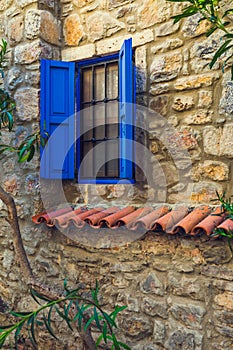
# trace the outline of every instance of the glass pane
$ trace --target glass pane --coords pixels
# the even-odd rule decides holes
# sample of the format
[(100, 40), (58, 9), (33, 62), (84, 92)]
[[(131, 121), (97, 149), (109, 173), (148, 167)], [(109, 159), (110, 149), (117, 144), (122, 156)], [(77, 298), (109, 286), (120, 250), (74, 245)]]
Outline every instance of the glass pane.
[(83, 80), (82, 91), (83, 101), (81, 102), (90, 102), (92, 99), (92, 68), (88, 68), (83, 70)]
[(106, 141), (101, 141), (103, 142), (96, 142), (96, 146), (94, 149), (94, 166), (95, 176), (98, 177), (104, 177), (106, 176), (105, 171), (106, 153)]
[(93, 178), (93, 154), (92, 149), (93, 151), (93, 146), (92, 142), (82, 142), (82, 149), (83, 153), (82, 153), (81, 172), (81, 177)]
[(103, 100), (105, 97), (105, 70), (104, 66), (100, 65), (102, 66), (96, 66), (94, 69), (94, 98), (96, 101), (101, 100)]
[(106, 176), (109, 177), (118, 177), (119, 175), (119, 140), (110, 140), (106, 142), (106, 148), (107, 152), (106, 155), (106, 159), (108, 160), (106, 164)]
[(107, 65), (107, 98), (111, 99), (119, 97), (118, 96), (118, 64), (116, 63), (111, 63)]
[(111, 101), (106, 104), (107, 114), (106, 119), (107, 125), (106, 130), (107, 128), (107, 135), (105, 135), (109, 138), (115, 138), (119, 136), (118, 114), (118, 102), (116, 101)]
[(94, 112), (94, 129), (95, 127), (94, 134), (96, 139), (103, 139), (105, 136), (105, 105), (104, 103), (100, 103), (93, 106)]
[(87, 105), (86, 104), (85, 109), (81, 110), (80, 115), (80, 134), (84, 140), (90, 140), (93, 136), (93, 107), (89, 105)]

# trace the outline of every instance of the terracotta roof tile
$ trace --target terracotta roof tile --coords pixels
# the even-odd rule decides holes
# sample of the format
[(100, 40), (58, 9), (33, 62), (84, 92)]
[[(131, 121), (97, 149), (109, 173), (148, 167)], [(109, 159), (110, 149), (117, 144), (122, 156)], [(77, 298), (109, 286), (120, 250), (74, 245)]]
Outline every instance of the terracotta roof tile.
[(87, 207), (83, 207), (73, 210), (69, 207), (46, 213), (43, 213), (33, 216), (32, 219), (35, 224), (39, 224), (43, 222), (50, 227), (55, 226), (65, 229), (71, 226), (81, 229), (85, 226), (96, 229), (103, 227), (107, 227), (111, 229), (115, 229), (123, 226), (130, 231), (143, 230), (144, 232), (151, 231), (162, 231), (171, 234), (181, 233), (187, 235), (197, 235), (201, 234), (210, 235), (216, 227), (221, 228), (224, 230), (233, 230), (233, 220), (225, 218), (223, 214), (221, 216), (221, 208), (211, 209), (209, 206), (203, 205), (197, 207), (192, 210), (185, 206), (179, 206), (172, 209), (166, 204), (155, 209), (148, 207), (136, 209), (132, 206), (128, 206), (123, 208), (116, 207), (106, 208), (99, 207), (88, 209)]

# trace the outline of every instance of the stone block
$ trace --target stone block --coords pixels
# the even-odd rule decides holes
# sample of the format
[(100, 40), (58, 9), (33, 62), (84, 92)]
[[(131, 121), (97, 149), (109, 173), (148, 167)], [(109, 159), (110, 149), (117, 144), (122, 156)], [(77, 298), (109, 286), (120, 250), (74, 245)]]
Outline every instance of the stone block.
[(233, 293), (227, 292), (224, 293), (216, 295), (214, 299), (215, 303), (219, 306), (224, 307), (225, 310), (233, 310)]
[(42, 11), (41, 14), (40, 34), (40, 37), (47, 42), (56, 45), (60, 45), (61, 34), (61, 30), (60, 21), (59, 21), (48, 11)]
[(78, 15), (76, 14), (71, 14), (65, 19), (64, 24), (64, 31), (65, 43), (70, 46), (75, 45), (79, 45), (80, 41), (84, 38), (85, 34), (84, 29), (81, 23), (81, 21)]
[(14, 67), (8, 71), (7, 78), (7, 85), (10, 90), (14, 90), (17, 87), (22, 83), (24, 79), (24, 75), (22, 71), (18, 68)]
[(216, 191), (220, 193), (224, 192), (223, 191), (223, 187), (220, 184), (212, 182), (202, 181), (203, 182), (194, 183), (193, 185), (192, 192), (190, 196), (191, 201), (198, 203), (208, 203), (214, 199), (216, 198)]
[(224, 115), (226, 112), (228, 115), (232, 115), (233, 113), (233, 82), (231, 81), (229, 76), (227, 74), (227, 78), (225, 77), (223, 84), (222, 96), (221, 97), (219, 108), (219, 112)]
[(165, 344), (167, 350), (199, 350), (203, 349), (202, 346), (202, 337), (197, 335), (193, 330), (183, 329), (184, 330), (178, 329), (172, 332), (169, 337)]
[(125, 27), (124, 23), (116, 19), (109, 14), (98, 11), (88, 17), (87, 22), (87, 27), (89, 39), (92, 43), (103, 38), (108, 37), (121, 30)]
[(164, 23), (156, 27), (155, 31), (155, 35), (158, 37), (161, 37), (169, 35), (177, 32), (180, 26), (180, 22), (174, 24), (173, 20), (169, 20)]
[(154, 322), (154, 341), (155, 343), (163, 345), (165, 340), (165, 326), (163, 322), (156, 320)]
[(141, 308), (144, 313), (150, 316), (155, 317), (153, 316), (158, 316), (165, 319), (168, 318), (168, 308), (166, 303), (162, 300), (156, 300), (148, 297), (143, 299)]
[(96, 50), (98, 55), (119, 51), (125, 39), (132, 38), (132, 43), (133, 47), (135, 47), (143, 45), (152, 41), (153, 41), (154, 37), (153, 32), (151, 29), (146, 29), (142, 31), (141, 32), (130, 35), (126, 35), (124, 36), (118, 37), (102, 40), (96, 44)]
[(150, 94), (155, 96), (158, 95), (168, 92), (170, 88), (169, 83), (158, 83), (154, 85), (151, 85), (151, 87), (149, 91)]
[(194, 105), (194, 99), (193, 95), (179, 95), (181, 96), (176, 96), (173, 103), (172, 108), (178, 112), (187, 110), (191, 109)]
[(127, 336), (137, 341), (144, 339), (147, 337), (152, 335), (153, 331), (152, 326), (150, 322), (145, 316), (143, 317), (138, 317), (128, 314), (127, 316), (124, 312), (124, 315), (121, 320), (119, 320), (120, 327)]
[(39, 35), (40, 31), (41, 15), (41, 10), (31, 9), (27, 11), (25, 17), (25, 35), (27, 39), (36, 39)]
[(146, 46), (144, 46), (136, 48), (135, 53), (135, 57), (136, 75), (136, 92), (139, 93), (146, 92), (147, 82), (147, 51)]
[(199, 91), (198, 96), (198, 107), (203, 108), (207, 108), (211, 107), (213, 100), (213, 93), (212, 91), (204, 90), (203, 91)]
[(166, 52), (170, 50), (173, 50), (183, 45), (183, 40), (179, 39), (180, 38), (177, 38), (173, 39), (168, 39), (152, 47), (151, 52), (154, 54)]
[(157, 96), (150, 100), (149, 104), (149, 108), (163, 116), (165, 116), (167, 115), (169, 99), (168, 95), (160, 95), (162, 96)]
[(175, 303), (171, 306), (170, 311), (174, 318), (184, 323), (187, 327), (200, 329), (201, 327), (202, 329), (201, 324), (206, 313), (206, 309), (198, 304), (193, 304), (189, 302), (188, 305), (185, 303)]
[(198, 277), (193, 276), (193, 277), (180, 274), (178, 273), (172, 272), (168, 274), (168, 289), (171, 290), (172, 294), (179, 296), (186, 297), (197, 300), (204, 300), (206, 295), (203, 289), (203, 280)]
[(23, 8), (28, 5), (32, 5), (30, 4), (35, 3), (38, 1), (36, 0), (16, 0), (16, 4), (22, 8)]
[(164, 294), (164, 290), (162, 282), (159, 280), (155, 273), (151, 272), (141, 283), (140, 286), (141, 291), (144, 293), (150, 293), (163, 296)]
[(93, 57), (95, 54), (95, 45), (93, 44), (87, 44), (89, 45), (84, 45), (79, 47), (69, 48), (62, 50), (62, 60), (67, 61), (71, 61), (80, 60)]
[(15, 45), (21, 41), (23, 37), (24, 26), (24, 22), (23, 17), (24, 16), (18, 15), (9, 20), (8, 25), (8, 36), (10, 45)]
[(228, 123), (223, 126), (223, 128), (222, 135), (220, 141), (220, 151), (219, 155), (221, 156), (225, 156), (229, 158), (233, 158), (233, 123)]
[(1, 0), (0, 3), (0, 11), (4, 11), (8, 9), (12, 3), (14, 1), (12, 0)]
[(179, 181), (179, 175), (175, 165), (174, 165), (171, 163), (167, 162), (159, 165), (161, 166), (159, 168), (157, 164), (154, 166), (153, 173), (153, 178), (155, 189), (158, 185), (158, 187), (163, 186), (167, 188), (169, 186), (173, 185)]
[(202, 74), (191, 76), (193, 75), (189, 76), (180, 78), (175, 81), (174, 86), (175, 90), (180, 91), (194, 89), (202, 87), (205, 87), (212, 86), (213, 82), (220, 77), (218, 73), (213, 74), (209, 74), (205, 73), (207, 74)]
[(150, 68), (150, 77), (151, 83), (156, 83), (165, 81), (169, 81), (177, 77), (182, 67), (182, 55), (179, 53), (166, 53), (156, 56), (156, 57), (153, 61)]
[[(206, 276), (209, 277), (216, 279), (220, 279), (228, 281), (233, 281), (233, 268), (232, 264), (231, 264), (227, 266), (222, 266), (212, 265), (208, 264), (210, 265), (203, 266), (201, 270), (201, 273)], [(230, 295), (232, 295), (231, 293)]]
[(188, 115), (184, 120), (184, 123), (190, 125), (204, 125), (210, 123), (211, 123), (212, 119), (212, 113), (211, 113), (207, 111), (202, 109), (198, 110), (198, 111)]
[(189, 37), (193, 38), (201, 35), (205, 33), (210, 29), (211, 25), (208, 20), (200, 21), (199, 23), (201, 16), (198, 12), (197, 14), (187, 18), (182, 28), (182, 31), (185, 37)]
[(143, 29), (152, 26), (157, 23), (161, 23), (164, 22), (170, 18), (171, 12), (171, 8), (170, 4), (163, 0), (161, 1), (147, 0), (143, 2), (143, 5), (138, 9), (139, 27)]
[(220, 149), (220, 145), (221, 129), (213, 126), (206, 126), (203, 130), (203, 141), (204, 151), (206, 154), (215, 155), (219, 155)]
[(15, 99), (17, 103), (17, 115), (19, 120), (22, 121), (29, 121), (37, 119), (39, 114), (39, 93), (38, 89), (31, 87), (32, 88), (26, 87), (22, 87), (17, 90), (15, 94)]
[(207, 160), (193, 167), (192, 173), (192, 177), (194, 181), (199, 181), (202, 179), (209, 179), (215, 181), (223, 181), (228, 180), (229, 176), (229, 169), (228, 167), (225, 163), (218, 161)]
[(15, 62), (19, 64), (29, 64), (39, 60), (41, 53), (42, 50), (39, 39), (30, 43), (18, 45), (15, 49), (15, 53), (14, 54), (15, 58)]

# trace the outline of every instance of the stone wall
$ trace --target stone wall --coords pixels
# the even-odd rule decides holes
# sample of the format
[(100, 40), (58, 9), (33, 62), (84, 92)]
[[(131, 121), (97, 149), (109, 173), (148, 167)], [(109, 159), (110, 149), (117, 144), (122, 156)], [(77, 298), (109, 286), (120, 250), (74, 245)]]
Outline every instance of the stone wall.
[[(215, 195), (216, 190), (226, 191), (229, 196), (232, 191), (232, 138), (233, 134), (231, 101), (232, 87), (229, 74), (225, 73), (223, 77), (218, 62), (211, 71), (208, 65), (214, 52), (220, 43), (220, 33), (207, 39), (202, 35), (208, 29), (208, 23), (202, 22), (198, 23), (198, 15), (194, 16), (174, 25), (171, 16), (177, 14), (181, 9), (180, 5), (161, 1), (148, 0), (143, 2), (137, 1), (64, 1), (62, 14), (64, 41), (62, 52), (62, 60), (79, 60), (98, 55), (108, 54), (119, 50), (124, 39), (132, 37), (135, 50), (135, 63), (137, 70), (137, 102), (157, 112), (169, 122), (170, 128), (175, 127), (193, 165), (192, 168), (186, 159), (175, 160), (169, 153), (164, 150), (164, 142), (160, 142), (161, 127), (155, 117), (149, 124), (150, 133), (149, 138), (149, 146), (152, 153), (151, 161), (155, 161), (152, 171), (155, 186), (147, 192), (147, 186), (141, 191), (135, 187), (127, 194), (127, 186), (121, 191), (115, 190), (115, 197), (124, 201), (124, 195), (133, 201), (148, 200), (154, 202), (160, 199), (158, 191), (160, 181), (157, 177), (158, 169), (157, 159), (168, 187), (166, 195), (166, 201), (172, 203), (190, 200), (195, 203), (209, 202)], [(101, 193), (107, 196), (109, 192), (109, 187), (101, 187)], [(176, 176), (170, 176), (174, 171), (174, 161), (177, 171)], [(93, 186), (88, 191), (93, 195), (96, 190)]]
[[(233, 138), (232, 109), (232, 84), (227, 71), (223, 76), (218, 64), (211, 72), (208, 66), (213, 52), (220, 42), (217, 35), (206, 40), (202, 35), (206, 28), (205, 22), (198, 25), (198, 18), (187, 19), (181, 24), (173, 25), (170, 16), (179, 12), (180, 5), (163, 1), (81, 0), (65, 1), (41, 0), (6, 0), (0, 2), (0, 35), (8, 40), (10, 49), (6, 83), (10, 92), (17, 99), (16, 134), (3, 134), (3, 139), (17, 144), (27, 135), (38, 128), (39, 114), (39, 58), (77, 60), (118, 51), (125, 38), (132, 37), (135, 50), (135, 62), (137, 69), (137, 102), (159, 113), (163, 119), (153, 118), (149, 120), (147, 140), (151, 154), (152, 175), (158, 185), (162, 179), (158, 177), (158, 163), (164, 173), (167, 183), (166, 201), (172, 203), (191, 200), (192, 204), (208, 202), (215, 197), (215, 190), (226, 190), (229, 196), (232, 192), (232, 142)], [(228, 350), (232, 349), (233, 291), (232, 254), (227, 243), (220, 239), (214, 240), (201, 238), (171, 237), (148, 234), (146, 238), (122, 248), (104, 251), (80, 246), (70, 241), (60, 233), (43, 227), (39, 229), (31, 224), (31, 216), (42, 209), (39, 191), (38, 164), (36, 158), (32, 163), (20, 165), (12, 155), (0, 159), (2, 172), (1, 182), (6, 190), (15, 196), (25, 246), (35, 274), (43, 281), (60, 287), (66, 277), (72, 286), (80, 282), (90, 287), (98, 277), (104, 305), (110, 309), (115, 303), (128, 305), (127, 311), (121, 315), (119, 337), (136, 350)], [(2, 312), (6, 303), (10, 308), (26, 310), (35, 307), (20, 276), (20, 270), (15, 261), (10, 229), (5, 219), (6, 213), (5, 207), (0, 202), (0, 261), (0, 307)], [(75, 203), (94, 200), (100, 196), (111, 204), (140, 203), (150, 200), (153, 204), (160, 200), (159, 189), (149, 188), (142, 180), (141, 187), (120, 185), (114, 186), (78, 186), (74, 183), (65, 183), (68, 202)], [(40, 340), (40, 349), (79, 349), (78, 341), (60, 326), (61, 342), (55, 343), (43, 334)], [(188, 153), (188, 158), (173, 158), (164, 146), (165, 138), (171, 148), (179, 141)], [(161, 140), (160, 132), (165, 129), (166, 120), (169, 124), (168, 131)], [(182, 182), (176, 174), (177, 166), (182, 174)], [(5, 321), (5, 315), (1, 312), (0, 320)], [(169, 131), (175, 126), (177, 133)], [(190, 192), (190, 199), (185, 195)]]

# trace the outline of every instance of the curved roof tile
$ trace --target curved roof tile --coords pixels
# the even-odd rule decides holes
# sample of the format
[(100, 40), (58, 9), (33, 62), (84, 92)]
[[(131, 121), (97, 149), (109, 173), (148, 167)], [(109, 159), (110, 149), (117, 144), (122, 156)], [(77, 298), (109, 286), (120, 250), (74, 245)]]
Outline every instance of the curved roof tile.
[(41, 213), (32, 217), (33, 222), (36, 224), (44, 223), (50, 227), (56, 226), (62, 228), (67, 228), (74, 225), (77, 229), (82, 229), (85, 225), (95, 229), (106, 227), (113, 229), (124, 226), (129, 230), (159, 231), (166, 232), (170, 234), (174, 234), (179, 233), (187, 235), (195, 235), (204, 234), (210, 236), (215, 228), (221, 228), (224, 230), (233, 230), (233, 220), (226, 217), (222, 212), (220, 207), (213, 209), (206, 205), (202, 205), (197, 207), (192, 210), (185, 206), (178, 206), (172, 210), (168, 205), (163, 205), (155, 209), (148, 207), (138, 209), (132, 206), (128, 206), (123, 208), (113, 207), (107, 209), (100, 207), (90, 209), (83, 207), (73, 210), (69, 207), (46, 213)]

